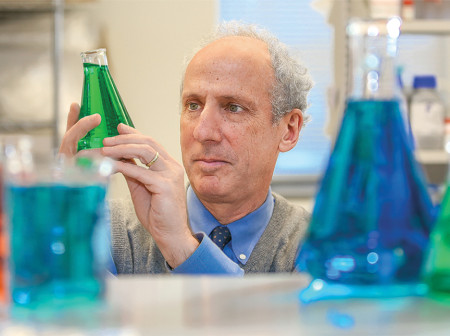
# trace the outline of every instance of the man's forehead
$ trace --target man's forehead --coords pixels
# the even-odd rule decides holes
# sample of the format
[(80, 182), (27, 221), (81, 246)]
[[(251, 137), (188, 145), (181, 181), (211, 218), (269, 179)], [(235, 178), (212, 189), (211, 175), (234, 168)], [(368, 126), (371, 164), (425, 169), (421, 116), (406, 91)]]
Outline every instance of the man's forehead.
[(199, 51), (191, 61), (186, 70), (184, 79), (182, 96), (186, 97), (192, 94), (220, 93), (221, 96), (225, 94), (230, 96), (235, 95), (240, 91), (244, 95), (253, 95), (260, 91), (264, 96), (270, 94), (274, 79), (274, 73), (267, 45), (262, 41), (248, 37), (235, 36), (231, 37), (225, 37), (211, 43)]
[(267, 44), (263, 41), (259, 39), (254, 37), (244, 36), (227, 36), (220, 38), (212, 42), (206, 46), (205, 47), (216, 44), (227, 44), (239, 46), (246, 46), (249, 48), (259, 47), (265, 49), (267, 49)]
[(242, 55), (247, 54), (257, 57), (262, 57), (266, 59), (270, 59), (268, 48), (266, 43), (258, 39), (250, 37), (242, 36), (227, 36), (214, 41), (207, 45), (197, 53), (208, 52), (210, 53), (215, 52), (219, 52), (225, 50), (229, 52), (235, 52), (242, 54)]
[(273, 72), (272, 64), (270, 54), (266, 43), (256, 38), (241, 36), (227, 36), (214, 41), (203, 48), (193, 58), (186, 69), (188, 73), (190, 68), (199, 66), (205, 70), (209, 64), (213, 66), (218, 63), (222, 64), (226, 62), (230, 64), (235, 64), (238, 68), (238, 64), (250, 71), (263, 72), (265, 76), (272, 77), (270, 73)]

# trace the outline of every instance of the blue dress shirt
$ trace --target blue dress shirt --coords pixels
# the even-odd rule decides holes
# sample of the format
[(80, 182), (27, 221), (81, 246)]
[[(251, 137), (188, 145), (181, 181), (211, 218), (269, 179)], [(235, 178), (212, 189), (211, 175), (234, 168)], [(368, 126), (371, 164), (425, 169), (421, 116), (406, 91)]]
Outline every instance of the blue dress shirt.
[(221, 225), (207, 209), (203, 205), (195, 194), (190, 186), (187, 192), (187, 205), (191, 229), (195, 237), (199, 240), (200, 244), (194, 253), (182, 264), (173, 270), (173, 273), (204, 274), (220, 274), (241, 275), (245, 274), (241, 266), (246, 264), (254, 248), (268, 224), (272, 215), (274, 206), (274, 200), (270, 188), (264, 203), (256, 210), (242, 218), (234, 222), (226, 224), (231, 233), (232, 239), (230, 243), (226, 245), (223, 251), (212, 242), (209, 235), (216, 226)]

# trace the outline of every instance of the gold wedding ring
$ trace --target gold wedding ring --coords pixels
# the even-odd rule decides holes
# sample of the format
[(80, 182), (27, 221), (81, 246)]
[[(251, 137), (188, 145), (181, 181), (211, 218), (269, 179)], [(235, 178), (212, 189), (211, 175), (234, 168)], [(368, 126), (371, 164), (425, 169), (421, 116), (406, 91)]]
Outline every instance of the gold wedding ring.
[(158, 160), (159, 156), (159, 152), (156, 152), (155, 156), (154, 157), (150, 162), (145, 165), (149, 168)]

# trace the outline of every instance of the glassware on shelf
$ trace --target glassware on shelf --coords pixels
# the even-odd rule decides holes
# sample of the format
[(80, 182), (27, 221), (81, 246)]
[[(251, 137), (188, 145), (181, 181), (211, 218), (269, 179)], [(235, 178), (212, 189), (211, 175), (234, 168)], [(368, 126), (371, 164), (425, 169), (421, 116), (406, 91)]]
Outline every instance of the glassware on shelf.
[(348, 29), (352, 50), (353, 78), (353, 91), (348, 99), (340, 131), (317, 195), (310, 225), (297, 260), (298, 270), (309, 272), (314, 279), (311, 284), (299, 297), (304, 302), (331, 297), (355, 297), (398, 296), (425, 293), (426, 287), (420, 280), (420, 273), (429, 239), (429, 235), (434, 219), (434, 209), (426, 188), (424, 174), (414, 157), (397, 96), (395, 61), (401, 22), (398, 17), (385, 20), (354, 20), (349, 24)]
[(435, 75), (421, 75), (419, 76), (414, 76), (413, 85), (413, 90), (410, 101), (410, 113), (411, 127), (414, 137), (416, 149), (442, 150), (445, 146), (444, 140), (445, 138), (445, 108), (444, 103), (437, 90), (437, 84)]
[(103, 138), (118, 135), (117, 126), (121, 123), (134, 127), (133, 123), (121, 98), (117, 88), (110, 73), (106, 53), (106, 49), (97, 49), (97, 50), (82, 52), (81, 54), (84, 71), (84, 79), (82, 99), (79, 119), (92, 114), (100, 114), (101, 118), (101, 123), (78, 142), (78, 150), (103, 147)]
[(24, 317), (34, 314), (51, 314), (60, 309), (78, 307), (87, 308), (101, 302), (104, 294), (104, 280), (109, 254), (109, 237), (105, 220), (105, 197), (108, 178), (112, 170), (112, 160), (99, 157), (80, 157), (73, 159), (54, 158), (39, 148), (39, 140), (26, 136), (19, 136), (7, 140), (5, 144), (5, 211), (7, 220), (10, 251), (9, 262), (9, 296), (13, 316)]

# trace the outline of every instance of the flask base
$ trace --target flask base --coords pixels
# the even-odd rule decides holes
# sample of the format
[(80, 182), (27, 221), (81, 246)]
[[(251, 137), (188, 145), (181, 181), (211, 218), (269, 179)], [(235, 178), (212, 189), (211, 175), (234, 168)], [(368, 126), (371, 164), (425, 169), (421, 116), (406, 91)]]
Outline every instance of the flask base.
[(440, 272), (435, 272), (429, 275), (427, 281), (431, 291), (438, 293), (447, 293), (447, 295), (450, 295), (450, 272), (448, 271), (438, 271)]
[(300, 292), (299, 297), (300, 301), (305, 304), (321, 300), (349, 298), (387, 298), (411, 296), (421, 296), (426, 294), (428, 290), (428, 286), (426, 284), (418, 282), (389, 284), (369, 285), (358, 285), (327, 282), (321, 279), (313, 279), (307, 288), (306, 288)]

